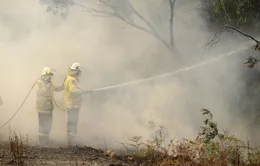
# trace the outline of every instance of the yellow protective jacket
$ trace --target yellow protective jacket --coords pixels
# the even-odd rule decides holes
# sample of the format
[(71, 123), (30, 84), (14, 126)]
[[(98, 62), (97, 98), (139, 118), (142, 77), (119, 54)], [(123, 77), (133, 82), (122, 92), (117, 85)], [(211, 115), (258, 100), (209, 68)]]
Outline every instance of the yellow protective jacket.
[(57, 86), (55, 85), (51, 82), (47, 82), (42, 79), (39, 79), (36, 83), (37, 92), (36, 95), (36, 109), (40, 112), (52, 112), (54, 109), (53, 96), (54, 98), (54, 91), (61, 91), (65, 88), (62, 86)]
[(82, 94), (84, 93), (84, 89), (79, 85), (79, 80), (71, 73), (69, 73), (69, 74), (66, 78), (64, 82), (64, 101), (67, 109), (78, 108), (80, 108), (82, 103)]

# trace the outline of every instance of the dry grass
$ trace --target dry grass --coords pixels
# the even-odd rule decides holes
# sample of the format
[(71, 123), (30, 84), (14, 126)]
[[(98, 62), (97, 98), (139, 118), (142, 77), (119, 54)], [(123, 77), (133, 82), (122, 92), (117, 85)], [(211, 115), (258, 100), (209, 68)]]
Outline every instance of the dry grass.
[(127, 155), (121, 156), (111, 152), (108, 154), (114, 154), (109, 157), (120, 159), (125, 161), (127, 160), (132, 163), (136, 165), (163, 166), (175, 165), (188, 166), (226, 166), (230, 165), (243, 166), (260, 166), (260, 155), (258, 148), (254, 148), (250, 147), (248, 142), (246, 143), (238, 139), (224, 130), (221, 134), (217, 128), (217, 124), (213, 121), (213, 117), (210, 111), (203, 109), (202, 113), (205, 117), (204, 124), (201, 128), (201, 132), (199, 133), (197, 138), (193, 139), (183, 139), (177, 142), (173, 143), (173, 140), (167, 144), (164, 137), (163, 132), (163, 127), (159, 127), (159, 128), (154, 139), (150, 141), (143, 141), (142, 137), (136, 136), (128, 140), (131, 142), (127, 144), (121, 143), (127, 150)]
[[(101, 159), (105, 156), (106, 162), (122, 162), (130, 165), (147, 166), (168, 166), (172, 165), (181, 166), (260, 166), (260, 152), (258, 147), (254, 148), (250, 147), (249, 141), (245, 142), (239, 139), (225, 131), (220, 132), (218, 128), (217, 123), (213, 121), (213, 116), (210, 111), (203, 109), (202, 113), (205, 117), (204, 123), (201, 127), (201, 131), (195, 139), (184, 139), (177, 141), (172, 140), (167, 143), (164, 133), (164, 127), (160, 126), (157, 129), (152, 140), (144, 141), (141, 136), (136, 136), (130, 139), (128, 143), (121, 143), (126, 149), (125, 154), (123, 154), (113, 150), (107, 150), (105, 154), (101, 153), (93, 153), (94, 149), (89, 149), (86, 151), (81, 151), (80, 148), (75, 151), (69, 153), (69, 156), (75, 155), (72, 160), (75, 161), (75, 165), (80, 165), (82, 159), (86, 160), (87, 156), (89, 161)], [(9, 144), (11, 157), (9, 161), (9, 165), (24, 166), (26, 162), (30, 162), (25, 160), (26, 158), (25, 151), (30, 148), (26, 146), (28, 142), (28, 138), (25, 139), (20, 135), (14, 133), (9, 136)], [(59, 156), (64, 155), (62, 150), (54, 153)], [(33, 153), (26, 152), (27, 156), (30, 157)], [(68, 155), (64, 158), (59, 158), (59, 160), (64, 160), (68, 158)], [(42, 149), (38, 149), (40, 154)], [(39, 156), (34, 158), (36, 161)], [(82, 158), (82, 153), (85, 156)], [(156, 126), (152, 124), (151, 127)], [(53, 149), (49, 150), (53, 152)], [(92, 153), (85, 153), (90, 152)]]
[(9, 140), (10, 150), (12, 157), (12, 159), (10, 163), (8, 163), (17, 166), (23, 166), (25, 165), (24, 160), (26, 156), (25, 157), (25, 153), (24, 153), (28, 143), (28, 137), (25, 138), (27, 139), (23, 139), (22, 135), (20, 133), (19, 137), (16, 133), (12, 133), (11, 135), (10, 133)]

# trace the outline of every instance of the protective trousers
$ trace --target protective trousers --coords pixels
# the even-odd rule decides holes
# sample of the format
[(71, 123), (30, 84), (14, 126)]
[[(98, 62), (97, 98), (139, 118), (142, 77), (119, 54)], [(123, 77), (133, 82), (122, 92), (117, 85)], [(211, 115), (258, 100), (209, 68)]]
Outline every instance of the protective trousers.
[(52, 112), (47, 112), (48, 111), (44, 112), (38, 112), (39, 131), (39, 144), (44, 146), (48, 145), (49, 141), (49, 135), (51, 131), (52, 125)]
[(71, 146), (75, 144), (75, 137), (77, 133), (77, 129), (79, 116), (79, 108), (71, 108), (73, 109), (68, 109), (67, 112), (67, 133), (68, 145)]

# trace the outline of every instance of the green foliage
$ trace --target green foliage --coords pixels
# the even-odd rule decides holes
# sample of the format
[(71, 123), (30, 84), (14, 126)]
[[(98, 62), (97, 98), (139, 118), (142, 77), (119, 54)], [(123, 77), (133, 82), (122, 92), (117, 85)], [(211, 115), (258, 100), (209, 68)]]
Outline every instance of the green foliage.
[(217, 136), (219, 135), (218, 129), (217, 127), (217, 123), (212, 121), (213, 116), (211, 112), (210, 111), (206, 109), (202, 109), (202, 115), (206, 116), (205, 117), (205, 120), (203, 121), (205, 125), (201, 127), (202, 130), (203, 131), (199, 133), (199, 136), (204, 138), (203, 139), (205, 143), (208, 143)]
[(260, 9), (259, 11), (260, 5), (260, 1), (258, 0), (201, 0), (201, 5), (204, 12), (203, 11), (205, 19), (206, 18), (210, 25), (214, 27), (219, 27), (223, 25), (229, 25), (233, 27), (258, 32), (260, 31)]
[[(162, 130), (163, 132), (163, 126), (160, 126), (158, 130), (155, 133), (155, 135), (153, 139), (145, 142), (141, 136), (135, 136), (129, 139), (130, 143), (127, 143), (127, 145), (135, 149), (135, 151), (128, 154), (135, 156), (136, 157), (145, 157), (149, 156), (155, 152), (157, 151), (161, 152), (165, 152), (167, 151), (167, 147), (163, 146), (165, 145), (165, 140)], [(127, 149), (129, 149), (128, 147)]]
[(142, 137), (140, 136), (135, 136), (131, 138), (130, 137), (129, 141), (132, 142), (127, 144), (135, 148), (137, 152), (139, 152), (139, 148), (142, 144), (141, 140), (142, 142)]
[[(247, 144), (242, 141), (229, 133), (225, 131), (220, 132), (217, 126), (217, 123), (213, 121), (213, 116), (211, 112), (206, 109), (202, 109), (202, 114), (206, 117), (202, 124), (205, 124), (201, 127), (202, 131), (198, 135), (197, 139), (184, 139), (174, 143), (172, 139), (168, 145), (169, 146), (165, 146), (166, 143), (164, 134), (163, 133), (163, 127), (159, 127), (159, 128), (155, 133), (155, 137), (151, 140), (144, 142), (142, 137), (138, 136), (129, 139), (130, 143), (128, 145), (136, 149), (128, 154), (127, 159), (128, 160), (134, 161), (138, 165), (149, 165), (153, 166), (162, 165), (190, 165), (199, 166), (203, 165), (207, 166), (228, 165), (260, 165), (260, 153), (258, 148), (251, 148), (249, 145), (249, 141)], [(152, 122), (150, 122), (150, 127), (154, 128), (155, 124)]]
[(44, 5), (48, 6), (47, 7), (46, 11), (48, 12), (52, 12), (54, 14), (60, 14), (65, 19), (68, 14), (69, 10), (71, 6), (75, 5), (75, 2), (72, 0), (39, 0), (40, 4)]

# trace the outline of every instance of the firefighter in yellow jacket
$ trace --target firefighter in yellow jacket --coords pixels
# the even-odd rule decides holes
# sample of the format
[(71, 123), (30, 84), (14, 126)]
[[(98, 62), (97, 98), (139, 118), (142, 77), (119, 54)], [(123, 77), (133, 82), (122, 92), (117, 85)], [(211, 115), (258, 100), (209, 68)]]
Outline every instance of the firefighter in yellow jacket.
[(52, 126), (52, 118), (54, 107), (54, 103), (53, 99), (54, 91), (61, 91), (64, 89), (63, 86), (57, 86), (52, 83), (53, 72), (51, 68), (47, 67), (46, 67), (42, 70), (42, 74), (41, 77), (36, 83), (37, 90), (36, 101), (36, 108), (38, 111), (39, 132), (39, 143), (42, 145), (47, 145), (49, 140), (49, 136)]
[(79, 63), (73, 63), (68, 70), (68, 74), (64, 82), (64, 99), (66, 107), (67, 113), (67, 134), (68, 142), (69, 146), (73, 144), (75, 144), (74, 140), (77, 133), (77, 128), (79, 116), (79, 112), (81, 107), (82, 101), (82, 95), (86, 93), (92, 91), (86, 91), (79, 83), (79, 78), (81, 75), (82, 70)]

